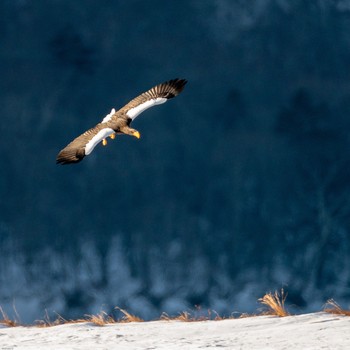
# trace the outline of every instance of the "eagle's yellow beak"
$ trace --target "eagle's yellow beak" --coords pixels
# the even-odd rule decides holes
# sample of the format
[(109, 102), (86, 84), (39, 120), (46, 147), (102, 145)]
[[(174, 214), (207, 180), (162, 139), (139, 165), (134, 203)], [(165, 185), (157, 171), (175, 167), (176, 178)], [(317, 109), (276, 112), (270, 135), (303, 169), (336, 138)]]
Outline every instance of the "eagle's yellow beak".
[(133, 133), (133, 137), (134, 136), (139, 139), (140, 137), (140, 133), (137, 131)]

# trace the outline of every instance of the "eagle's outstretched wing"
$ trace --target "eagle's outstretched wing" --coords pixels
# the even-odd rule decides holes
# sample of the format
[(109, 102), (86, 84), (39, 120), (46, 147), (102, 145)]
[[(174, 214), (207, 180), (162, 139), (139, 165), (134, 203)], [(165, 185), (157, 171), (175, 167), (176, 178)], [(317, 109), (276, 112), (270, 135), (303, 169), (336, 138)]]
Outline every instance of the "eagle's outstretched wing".
[(82, 160), (86, 155), (90, 154), (96, 145), (104, 139), (114, 133), (114, 130), (108, 127), (103, 123), (99, 123), (94, 127), (88, 130), (76, 138), (63, 149), (59, 153), (56, 159), (56, 163), (65, 164), (76, 163)]
[(126, 113), (129, 118), (133, 120), (141, 113), (152, 106), (164, 103), (168, 100), (178, 95), (184, 88), (184, 87), (187, 82), (185, 79), (174, 79), (158, 85), (143, 93), (132, 100), (119, 111)]

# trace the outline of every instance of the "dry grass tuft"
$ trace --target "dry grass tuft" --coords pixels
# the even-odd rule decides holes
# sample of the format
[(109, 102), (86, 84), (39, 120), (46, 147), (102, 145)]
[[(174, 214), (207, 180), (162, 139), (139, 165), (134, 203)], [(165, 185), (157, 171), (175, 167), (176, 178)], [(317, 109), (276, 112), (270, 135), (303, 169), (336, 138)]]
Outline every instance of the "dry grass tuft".
[[(211, 310), (202, 312), (198, 306), (196, 310), (190, 311), (184, 311), (175, 316), (170, 316), (164, 312), (160, 317), (160, 320), (170, 321), (193, 322), (213, 320), (235, 319), (240, 318), (254, 317), (262, 315), (270, 315), (282, 317), (289, 316), (289, 312), (285, 309), (285, 302), (287, 295), (282, 287), (280, 292), (277, 291), (268, 293), (258, 300), (262, 304), (267, 308), (261, 312), (253, 314), (234, 312), (237, 314), (235, 318), (234, 313), (227, 317), (221, 316), (216, 312)], [(43, 327), (50, 327), (65, 324), (71, 324), (89, 322), (99, 326), (104, 326), (109, 324), (135, 322), (144, 322), (144, 320), (116, 306), (115, 309), (121, 312), (122, 316), (119, 320), (103, 311), (96, 315), (85, 315), (83, 318), (75, 320), (67, 320), (57, 314), (56, 320), (51, 321), (47, 312), (43, 320), (35, 321), (35, 325), (30, 326)], [(333, 299), (329, 299), (325, 305), (323, 311), (332, 314), (339, 315), (350, 316), (350, 310), (345, 310), (337, 303)], [(14, 308), (16, 316), (15, 319), (10, 319), (0, 305), (0, 323), (9, 327), (13, 327), (22, 325), (16, 309)]]
[(124, 310), (118, 307), (116, 307), (124, 316), (119, 320), (114, 319), (114, 318), (103, 311), (96, 315), (85, 315), (84, 318), (73, 320), (67, 320), (63, 318), (60, 314), (55, 321), (51, 321), (47, 313), (46, 314), (44, 320), (37, 320), (35, 325), (38, 327), (50, 327), (58, 325), (67, 324), (72, 324), (90, 322), (97, 326), (104, 326), (110, 324), (118, 323), (137, 322), (144, 322), (141, 318), (131, 314)]
[(282, 287), (280, 295), (276, 290), (274, 294), (270, 293), (264, 295), (262, 298), (258, 299), (259, 302), (268, 307), (267, 311), (262, 314), (266, 315), (272, 315), (282, 317), (289, 316), (289, 313), (286, 311), (285, 306), (286, 294), (285, 296), (284, 291)]
[(139, 317), (132, 314), (131, 314), (125, 310), (118, 307), (116, 307), (114, 308), (118, 310), (125, 316), (121, 317), (123, 318), (117, 321), (123, 323), (136, 322), (144, 322), (144, 320)]
[(15, 327), (19, 325), (19, 323), (15, 320), (11, 320), (3, 309), (4, 308), (0, 307), (0, 312), (2, 319), (0, 320), (0, 324), (2, 324), (9, 327)]
[(49, 316), (47, 310), (45, 312), (45, 316), (43, 320), (36, 320), (35, 322), (35, 326), (42, 328), (55, 326), (63, 324), (70, 322), (61, 316), (58, 313), (57, 315), (57, 319), (53, 321), (51, 321)]
[(97, 315), (85, 315), (85, 317), (80, 319), (72, 320), (67, 320), (62, 317), (63, 316), (58, 315), (57, 319), (55, 321), (51, 321), (47, 313), (44, 319), (45, 320), (38, 320), (35, 322), (37, 327), (50, 327), (65, 324), (72, 324), (89, 322), (94, 324), (98, 326), (103, 326), (107, 324), (116, 323), (116, 321), (110, 316), (106, 313), (102, 311)]
[(107, 314), (107, 313), (102, 311), (100, 314), (96, 315), (86, 315), (86, 318), (78, 321), (86, 322), (90, 322), (98, 326), (104, 326), (108, 324), (111, 324), (116, 323), (116, 320), (112, 317)]
[[(218, 314), (219, 313), (215, 311), (215, 310), (211, 311), (215, 314), (215, 318), (214, 316), (213, 320), (218, 321), (224, 320), (227, 319), (227, 318)], [(228, 318), (230, 319), (235, 318), (232, 315)], [(209, 315), (211, 314), (210, 310), (208, 311)]]
[[(326, 302), (325, 306), (324, 311), (328, 313), (339, 315), (350, 316), (350, 310), (346, 310), (341, 308), (339, 304), (332, 299), (330, 299)], [(331, 306), (329, 307), (327, 309), (327, 306)]]

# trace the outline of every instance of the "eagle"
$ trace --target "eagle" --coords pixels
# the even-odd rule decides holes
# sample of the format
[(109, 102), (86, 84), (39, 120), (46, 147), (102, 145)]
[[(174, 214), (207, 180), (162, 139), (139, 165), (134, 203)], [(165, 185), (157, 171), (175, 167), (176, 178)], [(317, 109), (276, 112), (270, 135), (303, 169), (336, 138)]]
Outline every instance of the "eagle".
[(178, 95), (185, 87), (187, 80), (177, 78), (157, 85), (133, 99), (123, 107), (117, 111), (113, 108), (109, 114), (99, 123), (76, 138), (58, 153), (56, 160), (56, 164), (70, 164), (79, 162), (93, 151), (97, 144), (101, 142), (105, 146), (107, 143), (106, 137), (114, 139), (116, 134), (125, 134), (140, 138), (140, 132), (130, 127), (131, 122), (140, 114), (150, 107), (164, 103), (168, 100)]

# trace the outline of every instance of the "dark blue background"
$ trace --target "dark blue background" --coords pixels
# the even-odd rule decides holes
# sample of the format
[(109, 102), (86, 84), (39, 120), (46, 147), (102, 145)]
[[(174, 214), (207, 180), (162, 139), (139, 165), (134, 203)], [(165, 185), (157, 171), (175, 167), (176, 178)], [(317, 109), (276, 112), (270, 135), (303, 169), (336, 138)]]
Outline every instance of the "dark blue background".
[[(349, 199), (350, 1), (240, 1), (236, 0), (118, 1), (53, 1), (5, 0), (0, 2), (0, 101), (1, 105), (0, 176), (0, 304), (10, 313), (14, 305), (22, 318), (29, 321), (43, 316), (46, 309), (70, 318), (104, 310), (111, 313), (115, 305), (146, 318), (155, 318), (163, 312), (174, 314), (198, 306), (227, 315), (234, 311), (246, 312), (256, 310), (258, 298), (266, 292), (284, 287), (289, 294), (288, 301), (301, 311), (320, 310), (324, 302), (331, 297), (348, 305), (350, 286), (349, 263)], [(141, 134), (140, 140), (124, 136), (111, 140), (105, 148), (99, 147), (79, 165), (56, 166), (55, 159), (57, 152), (75, 137), (101, 120), (113, 107), (118, 108), (140, 93), (161, 82), (177, 77), (189, 79), (182, 95), (164, 105), (148, 110), (132, 124)]]

